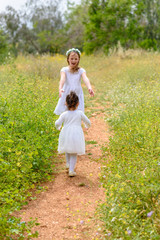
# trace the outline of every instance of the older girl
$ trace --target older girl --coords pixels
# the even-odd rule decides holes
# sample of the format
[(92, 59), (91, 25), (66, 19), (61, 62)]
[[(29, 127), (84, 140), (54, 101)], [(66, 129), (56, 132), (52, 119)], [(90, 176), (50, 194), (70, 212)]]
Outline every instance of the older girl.
[(59, 86), (59, 100), (54, 112), (56, 115), (60, 115), (63, 112), (67, 110), (67, 108), (65, 104), (66, 98), (66, 96), (71, 92), (69, 91), (74, 91), (78, 96), (79, 100), (79, 104), (78, 109), (84, 111), (84, 98), (83, 91), (81, 85), (81, 77), (88, 89), (90, 95), (94, 97), (94, 93), (93, 91), (89, 80), (84, 69), (80, 67), (79, 66), (80, 57), (81, 53), (78, 49), (72, 48), (73, 49), (69, 49), (66, 53), (67, 58), (68, 66), (61, 69), (61, 76)]

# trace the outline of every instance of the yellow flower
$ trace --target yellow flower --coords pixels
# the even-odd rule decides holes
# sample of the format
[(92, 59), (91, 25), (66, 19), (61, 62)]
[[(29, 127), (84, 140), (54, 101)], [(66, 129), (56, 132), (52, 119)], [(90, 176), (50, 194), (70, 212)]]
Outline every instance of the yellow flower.
[(137, 200), (137, 204), (140, 205), (141, 205), (141, 201), (139, 200)]
[(21, 155), (21, 150), (20, 152), (16, 152), (17, 157), (18, 156)]
[(18, 161), (17, 166), (20, 167), (21, 165), (20, 161), (19, 163)]
[(122, 177), (118, 174), (116, 174), (115, 176), (116, 178), (120, 178)]
[(120, 192), (123, 192), (124, 190), (124, 188), (120, 188)]

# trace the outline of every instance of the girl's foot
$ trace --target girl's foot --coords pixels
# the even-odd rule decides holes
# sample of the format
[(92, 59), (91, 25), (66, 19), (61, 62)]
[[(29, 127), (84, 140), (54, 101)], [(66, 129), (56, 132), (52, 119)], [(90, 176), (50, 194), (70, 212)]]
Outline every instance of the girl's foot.
[(70, 177), (72, 177), (76, 176), (76, 172), (72, 171), (74, 172), (70, 171), (69, 174)]

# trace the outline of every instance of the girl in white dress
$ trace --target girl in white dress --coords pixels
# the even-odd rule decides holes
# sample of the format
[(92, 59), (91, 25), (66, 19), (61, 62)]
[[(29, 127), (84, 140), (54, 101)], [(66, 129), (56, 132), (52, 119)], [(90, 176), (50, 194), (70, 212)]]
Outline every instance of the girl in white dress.
[(89, 92), (91, 96), (95, 96), (93, 91), (89, 80), (86, 74), (86, 71), (78, 66), (79, 64), (81, 52), (77, 49), (74, 48), (70, 49), (66, 52), (68, 66), (61, 69), (61, 76), (59, 86), (59, 100), (54, 112), (56, 115), (60, 115), (63, 112), (67, 110), (67, 108), (65, 104), (66, 100), (66, 96), (71, 92), (69, 91), (73, 91), (78, 95), (79, 99), (79, 102), (78, 109), (84, 111), (84, 98), (83, 91), (81, 85), (81, 78), (82, 78), (87, 87)]
[(56, 128), (60, 130), (60, 129), (63, 123), (63, 127), (60, 133), (59, 137), (58, 152), (61, 153), (65, 153), (66, 157), (66, 166), (69, 170), (69, 176), (75, 176), (76, 174), (74, 170), (76, 163), (77, 159), (77, 155), (80, 155), (85, 154), (85, 142), (83, 130), (81, 126), (83, 120), (83, 123), (84, 121), (86, 128), (90, 127), (90, 121), (87, 117), (83, 112), (83, 111), (77, 109), (79, 105), (79, 99), (76, 93), (72, 91), (71, 91), (69, 95), (67, 95), (66, 100), (66, 105), (68, 109), (68, 111), (63, 112), (55, 123)]

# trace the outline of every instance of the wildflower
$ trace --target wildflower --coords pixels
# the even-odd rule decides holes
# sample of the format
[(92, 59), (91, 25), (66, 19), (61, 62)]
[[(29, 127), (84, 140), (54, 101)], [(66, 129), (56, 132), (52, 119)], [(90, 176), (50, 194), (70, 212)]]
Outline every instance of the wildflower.
[(111, 221), (112, 222), (114, 222), (116, 218), (117, 217), (113, 217)]
[(152, 211), (148, 213), (147, 216), (147, 217), (151, 217), (154, 211)]
[(113, 208), (109, 211), (112, 212), (114, 211), (114, 208)]
[(116, 174), (115, 176), (116, 178), (120, 178), (122, 177), (118, 174)]
[(111, 236), (112, 233), (110, 231), (107, 235), (107, 236)]
[(83, 224), (85, 222), (82, 220), (81, 219), (80, 224)]
[(132, 231), (131, 230), (127, 230), (128, 235), (130, 235)]

